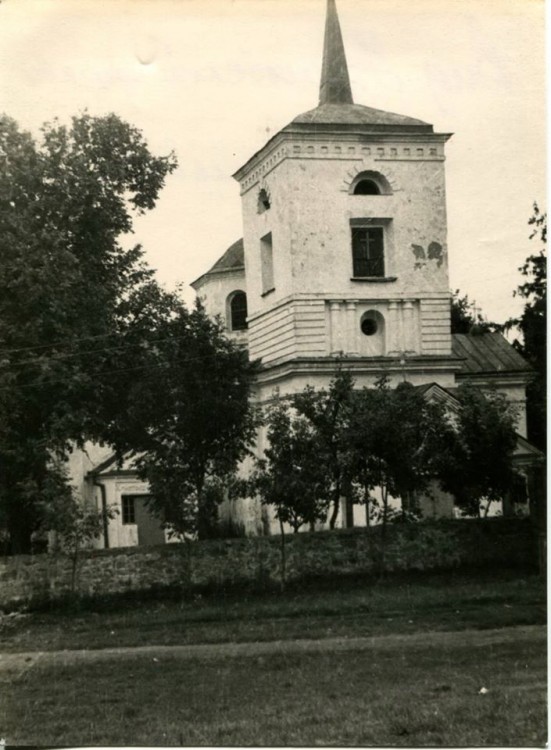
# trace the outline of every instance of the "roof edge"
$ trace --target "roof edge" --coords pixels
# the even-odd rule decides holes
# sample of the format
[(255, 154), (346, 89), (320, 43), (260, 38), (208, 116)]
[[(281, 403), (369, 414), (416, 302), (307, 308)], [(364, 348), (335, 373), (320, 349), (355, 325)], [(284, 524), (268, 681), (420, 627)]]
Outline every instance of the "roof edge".
[(235, 273), (241, 273), (245, 271), (245, 265), (228, 268), (218, 269), (212, 269), (204, 273), (196, 279), (188, 284), (195, 289), (202, 285), (202, 281), (207, 279), (207, 277), (217, 275), (221, 275)]
[[(455, 134), (451, 132), (444, 132), (426, 131), (424, 127), (408, 126), (371, 126), (356, 124), (295, 123), (291, 122), (274, 135), (230, 176), (238, 182), (241, 182), (248, 172), (257, 166), (263, 157), (285, 140), (293, 141), (296, 136), (301, 137), (309, 133), (326, 136), (337, 135), (362, 136), (375, 136), (379, 139), (388, 140), (394, 139), (408, 141), (418, 138), (424, 140), (446, 142)], [(382, 128), (378, 131), (374, 128)]]

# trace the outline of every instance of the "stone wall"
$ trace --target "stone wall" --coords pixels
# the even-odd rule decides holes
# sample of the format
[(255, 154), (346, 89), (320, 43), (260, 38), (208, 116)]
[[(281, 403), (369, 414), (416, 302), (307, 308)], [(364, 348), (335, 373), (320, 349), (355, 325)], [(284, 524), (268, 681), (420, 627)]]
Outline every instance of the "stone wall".
[[(212, 587), (253, 585), (258, 586), (279, 582), (281, 575), (281, 538), (274, 536), (209, 541), (148, 547), (138, 547), (88, 551), (81, 554), (77, 569), (78, 592), (89, 597), (152, 590), (167, 587), (181, 587), (188, 590)], [(492, 519), (430, 522), (388, 526), (384, 568), (391, 571), (452, 569), (466, 566), (495, 567), (523, 567), (537, 564), (537, 545), (535, 532), (529, 520), (496, 518)], [(343, 575), (374, 575), (381, 569), (381, 531), (379, 527), (371, 529), (355, 529), (287, 535), (285, 539), (287, 581)], [(71, 592), (72, 564), (66, 556), (36, 555), (0, 559), (0, 607), (5, 608), (58, 599)]]

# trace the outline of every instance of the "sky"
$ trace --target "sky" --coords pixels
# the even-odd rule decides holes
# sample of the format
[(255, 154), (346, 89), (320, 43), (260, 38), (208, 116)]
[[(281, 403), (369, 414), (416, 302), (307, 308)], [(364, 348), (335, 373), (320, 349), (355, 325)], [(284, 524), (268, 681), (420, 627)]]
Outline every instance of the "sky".
[[(0, 0), (0, 109), (18, 121), (20, 126), (38, 135), (41, 124), (56, 117), (65, 122), (85, 110), (94, 116), (113, 112), (142, 130), (154, 154), (176, 152), (180, 168), (170, 177), (154, 211), (136, 221), (134, 240), (144, 245), (146, 256), (164, 285), (188, 284), (200, 275), (242, 234), (239, 186), (231, 176), (268, 139), (300, 113), (317, 106), (326, 0)], [(546, 205), (546, 169), (544, 4), (539, 0), (336, 0), (355, 102), (428, 121), (437, 132), (454, 133), (446, 148), (446, 167), (450, 287), (470, 296), (490, 320), (502, 321), (519, 311), (523, 303), (511, 294), (522, 279), (517, 268), (537, 246), (528, 240), (533, 201)], [(187, 287), (186, 300), (193, 300), (193, 290)]]

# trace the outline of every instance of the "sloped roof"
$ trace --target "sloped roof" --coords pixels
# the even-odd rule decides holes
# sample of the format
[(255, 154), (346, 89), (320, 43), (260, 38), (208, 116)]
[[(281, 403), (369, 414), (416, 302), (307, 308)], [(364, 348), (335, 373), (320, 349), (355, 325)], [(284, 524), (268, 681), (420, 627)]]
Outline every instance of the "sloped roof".
[(363, 126), (362, 129), (379, 130), (391, 128), (401, 130), (405, 128), (425, 132), (432, 132), (432, 126), (416, 119), (360, 105), (354, 104), (345, 51), (335, 0), (327, 0), (327, 5), (319, 102), (319, 107), (297, 116), (285, 130), (297, 125), (326, 125)]
[(231, 270), (238, 270), (244, 267), (244, 252), (243, 239), (241, 238), (232, 244), (207, 272), (210, 273)]
[(538, 448), (532, 444), (525, 438), (517, 434), (517, 444), (515, 448), (514, 454), (517, 464), (525, 463), (529, 465), (535, 462), (543, 462), (545, 458), (545, 454)]
[(522, 372), (528, 373), (532, 370), (530, 366), (511, 344), (499, 333), (488, 332), (479, 334), (452, 334), (452, 351), (453, 355), (463, 360), (462, 367), (462, 374), (478, 374)]
[(127, 473), (136, 473), (136, 469), (135, 465), (136, 455), (131, 452), (126, 453), (121, 459), (114, 451), (108, 458), (98, 464), (87, 473), (87, 477), (98, 477), (102, 475), (120, 474)]
[(244, 250), (243, 239), (241, 238), (234, 242), (214, 264), (211, 268), (190, 284), (194, 288), (201, 280), (210, 275), (232, 271), (237, 271), (244, 270)]
[(299, 125), (313, 124), (318, 125), (350, 125), (373, 126), (386, 129), (390, 126), (401, 128), (413, 128), (417, 131), (433, 133), (433, 126), (421, 120), (406, 116), (373, 108), (358, 104), (340, 104), (326, 103), (299, 115), (284, 130), (298, 124)]
[(459, 403), (454, 393), (455, 389), (445, 388), (433, 381), (425, 384), (416, 385), (415, 389), (423, 395), (428, 400), (433, 400), (438, 401), (447, 405), (454, 411), (459, 410)]

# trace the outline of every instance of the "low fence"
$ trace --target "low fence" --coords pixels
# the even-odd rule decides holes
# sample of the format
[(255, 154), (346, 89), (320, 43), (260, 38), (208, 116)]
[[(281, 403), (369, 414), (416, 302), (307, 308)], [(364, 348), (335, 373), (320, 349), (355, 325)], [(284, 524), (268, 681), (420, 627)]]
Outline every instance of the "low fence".
[[(274, 536), (196, 542), (149, 547), (136, 547), (81, 552), (78, 560), (76, 590), (84, 596), (111, 595), (173, 587), (191, 590), (209, 587), (264, 586), (281, 581), (281, 538)], [(384, 546), (384, 567), (385, 571), (439, 570), (466, 567), (524, 567), (537, 565), (537, 536), (531, 522), (526, 519), (495, 518), (482, 520), (461, 520), (389, 525)], [(286, 580), (291, 581), (346, 575), (373, 575), (380, 572), (383, 559), (381, 527), (304, 533), (285, 536)], [(72, 561), (63, 555), (42, 554), (0, 558), (0, 609), (62, 598), (71, 592), (73, 581)]]

